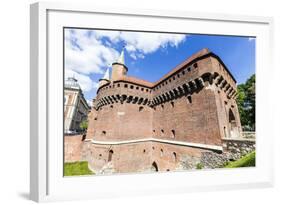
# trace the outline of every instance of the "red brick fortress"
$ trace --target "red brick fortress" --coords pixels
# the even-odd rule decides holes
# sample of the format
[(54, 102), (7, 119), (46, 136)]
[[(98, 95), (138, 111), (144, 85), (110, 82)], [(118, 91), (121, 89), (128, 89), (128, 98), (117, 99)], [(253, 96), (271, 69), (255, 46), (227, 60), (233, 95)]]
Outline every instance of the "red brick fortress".
[(235, 98), (237, 94), (235, 79), (219, 57), (207, 49), (203, 49), (186, 60), (154, 83), (127, 76), (128, 69), (124, 63), (124, 50), (118, 61), (112, 64), (112, 73), (110, 77), (108, 71), (104, 78), (100, 80), (100, 85), (97, 91), (97, 95), (93, 102), (93, 107), (88, 117), (89, 123), (86, 139), (82, 148), (82, 160), (87, 160), (91, 169), (97, 173), (163, 171), (179, 170), (193, 168), (199, 163), (202, 153), (207, 152), (223, 153), (222, 138), (239, 138), (241, 134), (241, 124)]

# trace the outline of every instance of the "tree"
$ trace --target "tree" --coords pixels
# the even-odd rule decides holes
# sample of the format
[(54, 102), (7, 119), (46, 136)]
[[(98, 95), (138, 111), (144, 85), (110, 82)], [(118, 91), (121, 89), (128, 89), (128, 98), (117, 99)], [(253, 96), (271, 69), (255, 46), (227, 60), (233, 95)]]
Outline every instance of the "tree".
[(80, 124), (79, 126), (82, 131), (85, 132), (87, 130), (88, 126), (88, 121), (87, 120), (83, 120)]
[(255, 129), (255, 74), (254, 74), (243, 84), (238, 85), (238, 95), (236, 100), (238, 107), (241, 122), (243, 130), (250, 131), (254, 131)]

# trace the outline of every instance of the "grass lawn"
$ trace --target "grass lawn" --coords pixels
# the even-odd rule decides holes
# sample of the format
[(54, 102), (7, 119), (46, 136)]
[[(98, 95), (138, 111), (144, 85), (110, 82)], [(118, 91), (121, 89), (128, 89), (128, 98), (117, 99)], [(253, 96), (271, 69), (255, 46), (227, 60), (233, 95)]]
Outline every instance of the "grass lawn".
[(64, 163), (64, 176), (69, 176), (86, 175), (90, 175), (94, 174), (88, 167), (88, 162), (86, 161), (81, 161), (83, 162), (78, 162)]
[(226, 166), (223, 167), (227, 168), (231, 168), (246, 167), (254, 167), (255, 165), (255, 151), (254, 151), (250, 153), (237, 160), (233, 162), (229, 162)]

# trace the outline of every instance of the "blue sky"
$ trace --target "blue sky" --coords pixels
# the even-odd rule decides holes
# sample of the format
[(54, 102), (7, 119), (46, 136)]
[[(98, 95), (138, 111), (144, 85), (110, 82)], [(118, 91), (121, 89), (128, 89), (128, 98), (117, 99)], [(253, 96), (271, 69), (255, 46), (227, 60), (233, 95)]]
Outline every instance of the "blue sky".
[(222, 60), (236, 79), (238, 84), (243, 83), (255, 72), (255, 39), (250, 37), (222, 36), (215, 35), (181, 34), (166, 34), (142, 32), (109, 31), (99, 30), (72, 29), (65, 29), (65, 77), (74, 76), (78, 79), (85, 97), (89, 103), (95, 97), (98, 84), (98, 80), (102, 77), (105, 71), (119, 56), (123, 46), (125, 46), (125, 62), (128, 69), (128, 75), (137, 77), (148, 81), (155, 82), (161, 77), (194, 53), (204, 48), (208, 48), (222, 59)]

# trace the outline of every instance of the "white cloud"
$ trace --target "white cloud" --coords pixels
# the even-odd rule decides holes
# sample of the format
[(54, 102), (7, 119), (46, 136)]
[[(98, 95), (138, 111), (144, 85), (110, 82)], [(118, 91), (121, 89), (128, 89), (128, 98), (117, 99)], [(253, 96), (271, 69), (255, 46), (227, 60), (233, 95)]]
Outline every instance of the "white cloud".
[(87, 103), (91, 108), (92, 104), (92, 100), (86, 100)]
[(65, 41), (65, 69), (72, 70), (81, 73), (85, 74), (98, 73), (103, 73), (103, 68), (107, 66), (108, 64), (113, 62), (120, 54), (114, 49), (105, 45), (94, 35), (92, 31), (79, 29), (73, 30), (66, 30)]
[(255, 40), (255, 38), (251, 37), (250, 38), (249, 36), (248, 41), (250, 41), (250, 42)]
[(186, 36), (185, 35), (177, 34), (151, 33), (145, 32), (122, 32), (120, 36), (120, 40), (121, 39), (125, 42), (126, 46), (126, 50), (130, 53), (130, 52), (134, 53), (135, 52), (142, 54), (141, 56), (142, 58), (144, 54), (148, 54), (154, 52), (160, 48), (166, 48), (168, 45), (173, 47), (177, 47), (180, 42), (184, 41), (184, 40)]
[(78, 72), (76, 72), (68, 69), (66, 70), (65, 71), (65, 79), (67, 79), (69, 77), (75, 77), (77, 79), (80, 86), (83, 91), (84, 92), (88, 92), (94, 90), (92, 89), (97, 89), (98, 85), (98, 83), (93, 81), (89, 76), (82, 74), (76, 73)]
[[(176, 47), (186, 39), (186, 35), (174, 34), (149, 33), (147, 32), (127, 32), (113, 31), (97, 30), (75, 29), (65, 29), (65, 76), (69, 77), (74, 75), (77, 79), (83, 92), (93, 92), (98, 88), (98, 83), (93, 81), (90, 77), (90, 75), (104, 73), (106, 68), (119, 58), (119, 51), (116, 50), (117, 42), (122, 44), (126, 47), (126, 51), (133, 60), (144, 59), (146, 55), (155, 52), (159, 49), (164, 49), (169, 46)], [(96, 94), (94, 93), (90, 95)]]

